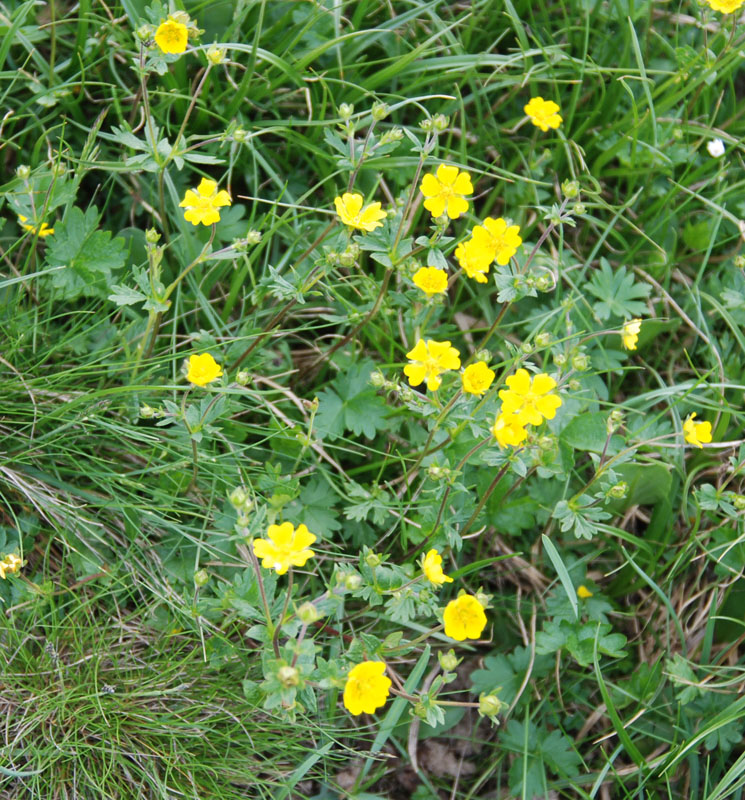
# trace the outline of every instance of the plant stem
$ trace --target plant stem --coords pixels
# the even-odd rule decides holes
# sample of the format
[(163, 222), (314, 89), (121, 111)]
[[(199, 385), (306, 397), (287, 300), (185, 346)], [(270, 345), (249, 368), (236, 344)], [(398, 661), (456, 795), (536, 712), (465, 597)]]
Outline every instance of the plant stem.
[(273, 648), (276, 656), (279, 657), (279, 638), (282, 625), (288, 608), (293, 586), (293, 570), (290, 566), (288, 573), (288, 585), (283, 608), (274, 631), (272, 641)]
[[(249, 544), (248, 549), (249, 553), (249, 557), (252, 563), (257, 579), (259, 590), (263, 605), (268, 632), (273, 636), (274, 628), (262, 578), (261, 569), (256, 556), (252, 548), (252, 544)], [(273, 637), (272, 642), (275, 656), (278, 660), (280, 656), (278, 644)]]

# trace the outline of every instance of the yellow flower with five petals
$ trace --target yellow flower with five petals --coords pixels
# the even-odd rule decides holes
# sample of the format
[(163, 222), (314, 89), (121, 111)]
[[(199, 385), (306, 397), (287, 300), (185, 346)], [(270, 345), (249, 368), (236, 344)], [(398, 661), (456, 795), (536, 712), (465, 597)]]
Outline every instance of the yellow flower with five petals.
[(500, 413), (492, 426), (491, 431), (500, 448), (504, 449), (508, 446), (518, 446), (527, 439), (528, 433), (518, 414), (510, 414)]
[(420, 191), (425, 196), (424, 206), (435, 219), (446, 213), (450, 219), (456, 219), (468, 211), (469, 204), (464, 196), (473, 194), (473, 188), (469, 174), (452, 165), (440, 164), (437, 169), (435, 174), (425, 174), (420, 185)]
[(363, 713), (374, 713), (376, 709), (385, 705), (392, 682), (385, 674), (386, 664), (380, 661), (366, 661), (354, 666), (349, 672), (343, 694), (343, 703), (346, 709), (353, 715), (359, 715)]
[(464, 392), (478, 396), (483, 395), (490, 387), (495, 377), (495, 372), (489, 368), (485, 361), (479, 361), (466, 367), (462, 374), (462, 387)]
[(482, 257), (489, 253), (490, 261), (496, 260), (497, 264), (503, 266), (508, 263), (522, 243), (522, 239), (519, 235), (520, 229), (518, 225), (510, 225), (501, 217), (496, 219), (488, 217), (484, 220), (483, 225), (476, 226), (472, 233), (473, 247), (477, 253), (481, 253)]
[(262, 559), (262, 566), (267, 569), (275, 569), (278, 575), (286, 574), (290, 566), (302, 567), (311, 558), (316, 554), (308, 547), (316, 541), (316, 536), (308, 531), (307, 527), (303, 523), (296, 528), (289, 521), (279, 525), (273, 524), (268, 527), (267, 539), (258, 538), (253, 541), (253, 548), (255, 556)]
[(695, 422), (696, 413), (692, 413), (686, 419), (683, 424), (684, 439), (688, 443), (700, 448), (706, 443), (712, 442), (712, 424), (706, 421), (702, 422)]
[(154, 40), (163, 53), (170, 54), (180, 54), (186, 51), (188, 40), (188, 29), (186, 25), (170, 17), (160, 24), (155, 33)]
[(445, 608), (443, 616), (445, 634), (457, 641), (463, 641), (467, 639), (479, 639), (486, 625), (487, 621), (484, 609), (475, 596), (464, 594), (454, 600), (450, 601)]
[(524, 107), (525, 114), (529, 117), (532, 124), (540, 128), (544, 133), (550, 129), (557, 129), (561, 124), (563, 120), (559, 113), (560, 107), (555, 102), (544, 100), (540, 95), (532, 98)]
[(446, 292), (448, 285), (448, 277), (446, 271), (435, 267), (421, 267), (414, 275), (412, 279), (415, 285), (429, 297)]
[(223, 372), (221, 368), (210, 353), (205, 353), (198, 355), (195, 354), (189, 357), (187, 376), (187, 380), (193, 384), (202, 387), (222, 376)]
[(544, 419), (554, 419), (557, 410), (562, 404), (561, 398), (552, 391), (556, 388), (556, 381), (545, 373), (538, 374), (531, 378), (527, 370), (523, 368), (517, 370), (515, 374), (505, 379), (508, 389), (499, 391), (499, 396), (502, 401), (502, 414), (516, 414), (521, 425), (529, 424), (534, 425), (540, 425)]
[(439, 586), (445, 583), (453, 582), (452, 578), (444, 574), (442, 567), (442, 557), (436, 549), (430, 549), (423, 558), (421, 564), (423, 572), (427, 579), (434, 585)]
[(370, 232), (383, 225), (382, 221), (388, 214), (382, 210), (380, 201), (364, 206), (364, 197), (357, 193), (345, 193), (341, 196), (337, 196), (334, 201), (336, 211), (342, 223), (355, 229)]
[(426, 381), (428, 391), (436, 391), (441, 384), (440, 374), (445, 371), (459, 369), (461, 364), (459, 351), (451, 345), (449, 341), (441, 342), (419, 339), (415, 346), (406, 356), (412, 362), (404, 367), (404, 373), (407, 377), (411, 386), (415, 387)]
[(203, 177), (196, 191), (190, 189), (186, 191), (185, 196), (179, 206), (186, 209), (184, 216), (185, 220), (196, 226), (201, 223), (206, 226), (220, 222), (220, 207), (230, 206), (232, 202), (230, 195), (226, 190), (218, 190), (216, 181)]

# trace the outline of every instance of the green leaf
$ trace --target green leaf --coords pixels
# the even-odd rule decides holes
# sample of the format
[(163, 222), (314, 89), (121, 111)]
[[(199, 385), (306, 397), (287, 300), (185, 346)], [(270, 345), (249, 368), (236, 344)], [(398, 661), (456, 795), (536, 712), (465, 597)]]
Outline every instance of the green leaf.
[(85, 213), (77, 207), (73, 207), (62, 222), (56, 224), (56, 232), (47, 252), (47, 261), (51, 266), (64, 265), (64, 269), (54, 272), (51, 277), (52, 286), (60, 290), (63, 298), (69, 300), (83, 296), (106, 297), (111, 280), (113, 270), (119, 270), (125, 263), (126, 252), (124, 239), (120, 237), (112, 239), (111, 232), (98, 230), (98, 210), (91, 206)]
[(608, 436), (607, 423), (607, 416), (599, 413), (585, 413), (577, 416), (561, 431), (560, 437), (565, 443), (578, 450), (602, 453), (605, 447)]
[(126, 305), (131, 305), (145, 300), (146, 296), (139, 291), (123, 285), (114, 284), (110, 287), (112, 292), (107, 298), (114, 302), (119, 306)]
[(310, 531), (320, 538), (328, 538), (328, 535), (342, 528), (338, 512), (333, 508), (339, 499), (326, 480), (316, 476), (302, 490), (298, 499), (294, 500), (288, 504), (287, 509), (297, 523), (304, 523)]
[(592, 306), (598, 319), (602, 321), (608, 320), (612, 316), (623, 318), (638, 317), (642, 316), (646, 307), (643, 299), (649, 296), (651, 289), (649, 284), (636, 282), (632, 273), (627, 272), (626, 268), (622, 266), (614, 271), (606, 259), (600, 258), (600, 269), (595, 272), (590, 283), (586, 285), (587, 290), (599, 300)]

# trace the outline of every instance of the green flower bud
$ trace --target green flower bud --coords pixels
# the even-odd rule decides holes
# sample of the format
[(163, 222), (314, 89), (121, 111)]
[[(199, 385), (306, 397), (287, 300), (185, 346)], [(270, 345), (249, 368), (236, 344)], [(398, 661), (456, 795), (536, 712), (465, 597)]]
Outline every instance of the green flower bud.
[(741, 255), (739, 255), (734, 258), (734, 263), (735, 267), (742, 269), (745, 268), (745, 256)]
[(502, 701), (494, 694), (490, 694), (482, 693), (479, 697), (479, 707), (478, 711), (481, 716), (485, 716), (491, 718), (499, 714), (504, 709), (508, 708), (508, 704)]
[(321, 618), (321, 614), (313, 603), (309, 602), (304, 602), (297, 610), (297, 616), (303, 624), (308, 625), (312, 624)]
[(554, 364), (558, 367), (564, 367), (567, 362), (567, 356), (562, 353), (555, 353), (553, 357)]
[(412, 709), (413, 715), (425, 721), (427, 717), (427, 709), (424, 704), (420, 701), (415, 704)]
[(376, 388), (381, 388), (385, 385), (386, 380), (383, 374), (378, 370), (376, 370), (371, 373), (370, 378), (370, 384)]
[(586, 206), (582, 203), (578, 202), (573, 205), (572, 209), (572, 213), (578, 216), (584, 215), (586, 212)]
[(392, 142), (401, 141), (404, 135), (402, 129), (398, 128), (394, 128), (389, 131), (387, 131), (380, 137), (379, 144), (384, 145)]
[(146, 242), (151, 245), (155, 245), (160, 241), (161, 235), (157, 230), (153, 228), (148, 228), (145, 233)]
[(426, 118), (419, 123), (420, 129), (425, 132), (429, 132), (433, 130), (433, 124), (432, 119)]
[(589, 368), (590, 364), (590, 359), (588, 355), (584, 353), (579, 353), (572, 358), (572, 368), (578, 371), (583, 371)]
[(538, 445), (541, 450), (545, 452), (549, 452), (554, 448), (555, 444), (555, 438), (550, 435), (546, 435), (538, 438)]
[(152, 26), (146, 24), (139, 26), (136, 30), (136, 37), (141, 41), (146, 41), (152, 37), (153, 33)]
[(537, 347), (544, 348), (550, 344), (551, 340), (551, 334), (546, 332), (542, 332), (537, 335), (535, 339), (535, 344)]
[(339, 257), (339, 263), (344, 267), (352, 267), (355, 263), (355, 256), (346, 249)]
[(232, 132), (232, 137), (235, 142), (240, 143), (245, 142), (248, 138), (248, 132), (243, 128), (239, 126)]
[(262, 234), (259, 230), (251, 229), (246, 234), (245, 238), (246, 242), (250, 245), (256, 245), (262, 241)]
[(433, 117), (432, 122), (433, 126), (436, 131), (441, 132), (445, 131), (449, 125), (450, 121), (448, 117), (442, 114), (437, 114)]
[(145, 419), (149, 419), (155, 417), (155, 409), (144, 403), (139, 409), (139, 414), (141, 418)]
[(484, 609), (488, 608), (490, 604), (490, 596), (480, 591), (475, 594), (475, 598)]
[(280, 684), (285, 688), (290, 688), (298, 686), (300, 682), (300, 676), (298, 670), (294, 667), (286, 665), (279, 668), (277, 672), (277, 678)]
[(462, 660), (456, 657), (454, 649), (450, 649), (447, 653), (438, 652), (438, 660), (443, 671), (448, 672), (455, 670), (458, 665)]
[(250, 377), (248, 371), (241, 370), (236, 374), (235, 379), (236, 383), (241, 386), (245, 386), (249, 383)]
[(566, 180), (562, 182), (561, 187), (563, 193), (566, 198), (571, 199), (576, 199), (579, 195), (580, 190), (579, 183), (575, 180)]
[(201, 569), (194, 573), (193, 579), (196, 586), (201, 587), (205, 586), (209, 580), (209, 573), (205, 569)]
[(741, 510), (745, 510), (745, 495), (739, 494), (733, 494), (732, 502), (736, 510), (740, 511)]
[(362, 577), (355, 573), (350, 573), (343, 578), (345, 588), (349, 591), (355, 591), (359, 590), (362, 585)]
[(555, 287), (555, 281), (551, 275), (544, 273), (536, 278), (534, 282), (535, 287), (538, 291), (543, 292), (552, 291)]
[(568, 381), (568, 388), (572, 391), (579, 391), (581, 388), (581, 384), (579, 380), (573, 378)]
[(27, 165), (19, 165), (16, 169), (16, 176), (20, 179), (26, 181), (30, 176), (31, 172), (31, 168)]
[(210, 64), (214, 66), (217, 66), (223, 63), (227, 60), (226, 56), (227, 52), (226, 48), (221, 48), (214, 44), (206, 50), (206, 56)]
[(347, 121), (351, 118), (354, 113), (354, 107), (352, 104), (342, 103), (339, 107), (338, 111), (339, 115), (343, 121)]
[(251, 497), (247, 490), (242, 487), (236, 487), (229, 493), (229, 500), (235, 509), (244, 509), (247, 505), (250, 509), (251, 503)]
[(388, 106), (382, 102), (377, 102), (372, 105), (371, 113), (373, 120), (378, 121), (382, 121), (388, 116), (389, 110)]
[(612, 433), (623, 425), (624, 420), (624, 416), (622, 411), (618, 409), (614, 409), (608, 417), (606, 427), (608, 434)]
[(382, 561), (381, 556), (373, 552), (369, 552), (365, 557), (365, 563), (371, 568), (375, 568), (381, 565)]
[(610, 498), (617, 499), (621, 499), (625, 498), (628, 492), (628, 483), (624, 481), (621, 481), (610, 488), (607, 493)]
[(524, 354), (531, 354), (534, 348), (533, 344), (529, 342), (525, 342), (521, 344), (520, 349)]

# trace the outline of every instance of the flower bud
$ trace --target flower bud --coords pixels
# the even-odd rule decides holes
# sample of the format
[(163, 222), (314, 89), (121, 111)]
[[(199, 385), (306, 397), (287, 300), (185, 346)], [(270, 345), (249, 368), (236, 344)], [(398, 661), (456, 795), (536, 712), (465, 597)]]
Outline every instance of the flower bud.
[(567, 199), (574, 199), (578, 197), (580, 189), (579, 184), (576, 180), (564, 180), (561, 185), (562, 192)]
[(455, 670), (458, 665), (462, 660), (456, 657), (454, 649), (450, 649), (446, 654), (438, 650), (438, 661), (443, 671), (448, 672)]
[(541, 292), (547, 292), (553, 290), (555, 287), (555, 281), (551, 275), (544, 273), (535, 278), (534, 284), (536, 289)]
[(742, 269), (745, 268), (745, 256), (741, 255), (739, 255), (734, 258), (734, 263), (735, 267)]
[(339, 257), (339, 262), (341, 266), (346, 267), (350, 267), (354, 266), (355, 262), (355, 256), (346, 249)]
[(380, 555), (373, 552), (369, 552), (365, 557), (365, 563), (371, 568), (375, 568), (381, 565), (382, 561)]
[(159, 242), (161, 236), (155, 228), (150, 228), (146, 230), (145, 235), (146, 241), (148, 244), (155, 245)]
[(249, 245), (254, 245), (259, 244), (262, 240), (262, 234), (259, 230), (251, 229), (246, 233), (245, 240)]
[(427, 716), (427, 709), (423, 703), (420, 701), (413, 706), (412, 710), (412, 714), (422, 720), (426, 720)]
[(277, 672), (277, 678), (280, 684), (285, 688), (290, 688), (298, 686), (300, 682), (300, 676), (298, 670), (294, 667), (286, 665), (279, 668)]
[(218, 66), (226, 61), (226, 56), (227, 50), (214, 44), (206, 50), (206, 56), (210, 64), (214, 66)]
[(241, 509), (248, 505), (250, 506), (251, 501), (249, 493), (242, 487), (236, 487), (229, 493), (229, 501), (234, 508)]
[(584, 353), (579, 353), (572, 358), (572, 368), (578, 371), (583, 371), (587, 369), (590, 365), (590, 359), (588, 355)]
[(432, 122), (433, 126), (436, 131), (441, 132), (445, 131), (449, 125), (450, 121), (448, 117), (442, 114), (437, 114), (433, 117)]
[(235, 381), (238, 385), (242, 386), (246, 386), (248, 384), (250, 377), (248, 371), (244, 370), (239, 370), (235, 377)]
[(235, 142), (240, 143), (245, 142), (248, 138), (248, 132), (243, 128), (239, 126), (232, 132), (232, 137)]
[(393, 142), (400, 141), (403, 137), (403, 133), (402, 129), (398, 128), (394, 128), (388, 131), (387, 131), (381, 136), (379, 141), (379, 145), (384, 145)]
[(196, 586), (201, 587), (205, 586), (209, 580), (209, 573), (205, 569), (201, 569), (194, 573), (193, 579)]
[(488, 694), (482, 693), (479, 697), (479, 712), (480, 716), (493, 717), (499, 714), (502, 710), (507, 708), (508, 704), (500, 700), (496, 694)]
[(568, 381), (568, 387), (570, 390), (575, 392), (581, 390), (581, 385), (580, 381), (575, 378), (573, 378)]
[(386, 380), (382, 372), (376, 370), (371, 373), (369, 380), (372, 386), (376, 388), (381, 388), (385, 385)]
[(555, 444), (555, 438), (550, 435), (544, 435), (538, 439), (538, 445), (540, 449), (544, 452), (549, 452), (554, 448)]
[(586, 206), (582, 203), (578, 202), (573, 205), (572, 209), (572, 213), (578, 216), (584, 215), (586, 212)]
[(405, 385), (401, 385), (399, 393), (402, 401), (407, 402), (412, 402), (415, 397), (415, 393), (409, 386)]
[(342, 120), (347, 121), (351, 118), (354, 112), (354, 105), (346, 103), (342, 103), (339, 107), (338, 112)]
[(745, 509), (745, 495), (739, 494), (734, 494), (732, 498), (732, 502), (736, 510), (740, 511)]
[(377, 102), (372, 105), (371, 113), (373, 120), (378, 121), (382, 121), (388, 116), (389, 110), (388, 106), (382, 102)]
[(179, 10), (169, 14), (169, 18), (176, 22), (184, 25), (188, 27), (192, 23), (188, 13)]
[(19, 165), (16, 169), (16, 176), (20, 179), (25, 181), (30, 177), (31, 171), (30, 167), (27, 165)]
[(524, 354), (529, 354), (533, 352), (534, 347), (531, 342), (525, 342), (521, 344), (520, 349)]
[(297, 610), (297, 617), (303, 624), (308, 625), (312, 624), (321, 618), (321, 615), (315, 605), (311, 602), (307, 601), (302, 604)]
[(438, 480), (442, 479), (445, 475), (443, 468), (436, 464), (431, 464), (427, 470), (428, 477), (433, 480)]
[(615, 499), (621, 499), (625, 498), (628, 492), (628, 484), (626, 481), (622, 481), (612, 486), (608, 491), (608, 497)]
[(144, 42), (151, 38), (153, 33), (152, 25), (143, 24), (136, 29), (136, 36), (139, 40)]
[(542, 348), (547, 347), (551, 341), (551, 336), (548, 332), (543, 332), (538, 334), (535, 338), (535, 346)]
[(346, 575), (343, 580), (345, 588), (349, 591), (357, 591), (362, 585), (362, 577), (355, 573), (351, 573)]
[(623, 412), (618, 409), (614, 409), (608, 417), (606, 425), (607, 432), (610, 434), (623, 425), (624, 419)]
[(555, 353), (553, 357), (554, 364), (558, 367), (564, 367), (567, 362), (567, 356), (562, 353)]
[(147, 404), (142, 404), (139, 409), (139, 414), (141, 418), (145, 419), (149, 419), (155, 417), (155, 409)]
[(425, 132), (429, 132), (433, 130), (433, 123), (431, 118), (426, 118), (419, 123), (420, 129)]

